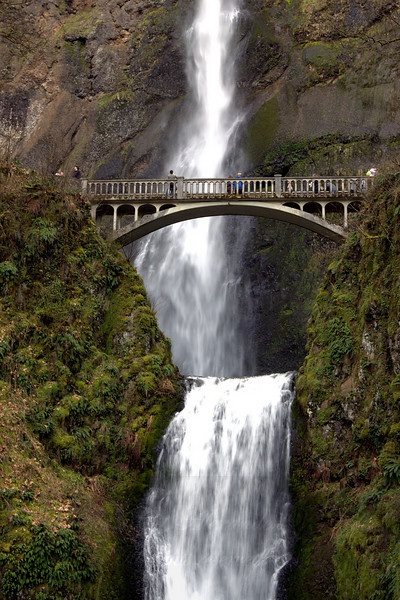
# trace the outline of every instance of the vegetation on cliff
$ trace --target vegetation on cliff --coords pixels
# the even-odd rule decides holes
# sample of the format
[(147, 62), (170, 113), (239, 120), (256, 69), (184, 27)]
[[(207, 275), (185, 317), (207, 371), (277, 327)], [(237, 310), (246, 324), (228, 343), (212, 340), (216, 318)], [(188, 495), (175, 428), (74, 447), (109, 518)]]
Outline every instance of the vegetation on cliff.
[(125, 567), (140, 542), (132, 519), (153, 472), (155, 447), (172, 415), (179, 407), (182, 396), (180, 376), (171, 361), (170, 343), (160, 332), (141, 280), (129, 263), (100, 237), (89, 215), (89, 206), (79, 194), (65, 191), (57, 182), (41, 180), (34, 174), (3, 167), (0, 178), (0, 458), (2, 476), (0, 490), (0, 599), (33, 598), (37, 600), (92, 598), (121, 599), (132, 595), (132, 579)]
[(297, 435), (292, 470), (292, 488), (295, 504), (294, 521), (297, 537), (295, 552), (298, 563), (292, 574), (289, 597), (297, 599), (395, 600), (400, 597), (400, 532), (399, 521), (400, 499), (400, 210), (400, 175), (380, 177), (367, 201), (359, 224), (330, 266), (314, 307), (309, 327), (308, 355), (297, 379)]

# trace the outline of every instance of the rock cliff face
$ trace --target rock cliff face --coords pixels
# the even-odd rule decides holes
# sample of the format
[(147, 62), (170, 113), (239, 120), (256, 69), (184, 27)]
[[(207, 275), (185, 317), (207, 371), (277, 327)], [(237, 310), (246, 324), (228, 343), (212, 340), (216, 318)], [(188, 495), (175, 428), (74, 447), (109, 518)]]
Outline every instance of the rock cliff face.
[[(78, 162), (85, 174), (110, 177), (158, 174), (164, 163), (173, 130), (185, 100), (186, 86), (182, 32), (195, 5), (185, 0), (69, 0), (53, 2), (18, 0), (12, 6), (1, 0), (0, 9), (3, 24), (0, 33), (1, 84), (0, 95), (1, 149), (4, 154), (18, 157), (28, 165), (51, 173), (61, 165), (67, 171)], [(243, 143), (247, 149), (248, 169), (258, 166), (264, 170), (298, 171), (313, 170), (318, 172), (364, 170), (372, 160), (382, 165), (391, 162), (397, 151), (400, 132), (398, 2), (339, 0), (333, 2), (301, 0), (262, 2), (258, 0), (248, 0), (243, 2), (238, 53), (237, 85), (242, 107), (247, 117), (243, 131)]]
[(86, 173), (95, 172), (109, 176), (128, 175), (139, 175), (158, 162), (158, 156), (175, 100), (184, 94), (183, 68), (176, 28), (179, 21), (177, 4), (171, 1), (115, 1), (26, 2), (21, 1), (11, 17), (13, 27), (19, 30), (15, 42), (3, 33), (0, 54), (3, 64), (0, 103), (0, 116), (4, 131), (3, 151), (19, 157), (28, 165), (51, 173), (61, 164), (68, 170), (77, 161)]
[(362, 170), (371, 159), (382, 164), (394, 158), (389, 147), (392, 142), (397, 146), (400, 129), (398, 68), (396, 57), (399, 45), (398, 26), (398, 3), (375, 1), (369, 3), (345, 1), (323, 2), (296, 1), (281, 3), (264, 3), (252, 32), (248, 52), (253, 55), (259, 44), (264, 44), (264, 54), (276, 56), (274, 66), (247, 83), (257, 90), (250, 104), (251, 117), (247, 132), (248, 146), (253, 165), (263, 161), (266, 146), (269, 154), (264, 166), (284, 172), (289, 169), (299, 173), (310, 170), (320, 173)]

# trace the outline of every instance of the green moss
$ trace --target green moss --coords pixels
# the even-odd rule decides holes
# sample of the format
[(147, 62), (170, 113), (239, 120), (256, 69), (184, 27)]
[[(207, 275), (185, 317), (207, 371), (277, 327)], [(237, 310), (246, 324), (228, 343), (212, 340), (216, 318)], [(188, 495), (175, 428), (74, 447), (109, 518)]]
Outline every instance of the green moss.
[(246, 135), (245, 146), (248, 155), (254, 164), (258, 164), (263, 156), (266, 147), (270, 146), (275, 138), (280, 123), (279, 106), (277, 98), (273, 97), (261, 107), (251, 120), (248, 126)]
[[(182, 394), (178, 372), (171, 362), (171, 346), (159, 330), (141, 279), (115, 248), (106, 245), (91, 222), (87, 203), (77, 195), (60, 194), (55, 187), (34, 177), (27, 184), (25, 175), (17, 175), (12, 192), (2, 193), (0, 177), (0, 211), (4, 216), (4, 227), (0, 231), (0, 264), (12, 260), (16, 267), (0, 295), (0, 436), (7, 451), (1, 455), (4, 490), (22, 489), (22, 493), (0, 504), (0, 530), (7, 535), (1, 549), (4, 554), (0, 567), (0, 579), (6, 582), (7, 593), (0, 590), (0, 599), (19, 596), (51, 598), (104, 597), (121, 600), (130, 596), (127, 554), (133, 543), (127, 534), (137, 506), (153, 473), (155, 462), (154, 450), (172, 415), (179, 406)], [(76, 553), (86, 553), (89, 565), (94, 565), (93, 578), (67, 579), (65, 573), (80, 566), (46, 563), (42, 572), (49, 581), (42, 583), (42, 576), (29, 559), (35, 526), (56, 535), (58, 530), (71, 529), (76, 533)], [(33, 570), (29, 578), (25, 576), (27, 565)], [(134, 500), (126, 495), (135, 489)], [(17, 582), (12, 572), (19, 574)]]
[(315, 84), (321, 82), (325, 82), (328, 78), (337, 77), (344, 69), (344, 64), (339, 60), (340, 50), (336, 44), (332, 44), (317, 42), (312, 42), (305, 45), (303, 51), (303, 59), (308, 68), (308, 77), (309, 83)]
[(89, 9), (82, 10), (71, 16), (63, 24), (61, 31), (61, 35), (67, 40), (87, 39), (101, 22), (101, 19), (96, 8), (87, 8)]
[(393, 399), (397, 402), (400, 398), (400, 375), (396, 375), (396, 377), (392, 380), (391, 384), (390, 384), (393, 395)]
[(336, 576), (339, 597), (351, 600), (358, 600), (362, 598), (372, 598), (374, 593), (380, 589), (379, 557), (375, 554), (375, 544), (380, 530), (378, 521), (371, 518), (363, 520), (356, 520), (342, 527), (336, 541), (336, 550), (334, 559)]
[(97, 99), (97, 104), (100, 111), (110, 110), (113, 111), (117, 110), (132, 102), (134, 95), (133, 91), (129, 89), (123, 89), (109, 94), (105, 94), (101, 96)]
[(267, 42), (270, 46), (277, 42), (276, 34), (274, 29), (271, 25), (271, 11), (266, 9), (261, 11), (257, 13), (257, 17), (254, 21), (253, 26), (252, 36), (254, 40), (259, 40), (260, 38)]
[(76, 79), (76, 75), (82, 75), (82, 71), (88, 75), (90, 71), (90, 63), (87, 56), (85, 44), (83, 41), (78, 40), (73, 42), (65, 42), (65, 48), (68, 58), (68, 62), (79, 70), (74, 72), (71, 79)]
[[(377, 600), (394, 600), (398, 595), (399, 532), (395, 515), (398, 510), (398, 492), (400, 479), (399, 404), (396, 398), (399, 324), (398, 284), (399, 278), (399, 223), (390, 216), (397, 201), (400, 184), (397, 176), (390, 176), (378, 183), (367, 203), (357, 228), (330, 265), (324, 283), (316, 301), (309, 326), (308, 355), (299, 373), (297, 384), (297, 402), (304, 421), (301, 427), (304, 443), (293, 464), (293, 495), (297, 525), (303, 517), (309, 524), (310, 530), (298, 543), (297, 555), (299, 566), (292, 575), (289, 598), (297, 598), (296, 591), (301, 588), (301, 598), (365, 598)], [(320, 570), (320, 550), (326, 548), (327, 537), (330, 541), (331, 556), (323, 560), (324, 570), (333, 577), (323, 577)]]
[[(254, 172), (260, 175), (271, 175), (275, 173), (288, 174), (295, 176), (311, 175), (315, 173), (322, 175), (350, 175), (357, 171), (361, 175), (365, 174), (364, 169), (365, 157), (373, 154), (376, 141), (372, 136), (350, 136), (334, 134), (329, 134), (321, 137), (285, 142), (274, 142), (270, 147), (265, 155), (263, 160), (258, 160), (259, 165)], [(355, 165), (362, 165), (361, 170)]]

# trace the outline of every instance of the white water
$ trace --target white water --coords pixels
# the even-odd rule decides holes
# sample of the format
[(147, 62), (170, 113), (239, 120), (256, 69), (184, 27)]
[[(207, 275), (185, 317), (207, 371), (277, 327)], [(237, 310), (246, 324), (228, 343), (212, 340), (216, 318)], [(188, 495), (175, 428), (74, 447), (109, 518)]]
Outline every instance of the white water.
[[(151, 235), (143, 242), (135, 263), (144, 280), (148, 292), (153, 301), (161, 328), (172, 341), (174, 359), (184, 375), (215, 375), (235, 376), (243, 374), (244, 352), (237, 333), (241, 308), (237, 301), (237, 287), (240, 282), (240, 265), (244, 231), (238, 231), (236, 237), (236, 259), (229, 261), (223, 234), (223, 218), (203, 218), (172, 226)], [(189, 177), (215, 177), (224, 175), (222, 169), (241, 115), (235, 115), (234, 102), (235, 93), (234, 62), (235, 55), (233, 42), (238, 21), (240, 0), (198, 0), (196, 14), (192, 25), (186, 33), (187, 61), (187, 73), (193, 105), (189, 124), (182, 124), (182, 133), (177, 135), (176, 153), (171, 155), (167, 172), (172, 168), (174, 172)]]
[[(158, 463), (156, 482), (148, 498), (144, 526), (145, 600), (276, 600), (279, 572), (289, 559), (287, 525), (288, 501), (287, 483), (289, 459), (290, 374), (240, 379), (197, 379), (187, 396), (184, 410), (176, 416), (167, 431)], [(227, 257), (222, 218), (196, 220), (167, 228), (148, 237), (141, 249), (136, 264), (156, 309), (161, 328), (171, 338), (174, 360), (184, 375), (236, 377), (245, 375), (244, 359), (245, 345), (240, 332), (240, 314), (248, 306), (239, 306), (237, 290), (241, 283), (241, 250), (244, 246), (245, 230), (236, 230), (236, 242)], [(188, 54), (187, 71), (193, 104), (190, 123), (182, 123), (182, 135), (177, 134), (176, 150), (165, 170), (186, 176), (210, 177), (225, 176), (223, 169), (240, 117), (234, 109), (234, 38), (241, 0), (197, 0), (197, 14), (186, 36)]]
[(145, 537), (146, 600), (275, 600), (280, 569), (288, 562), (287, 522), (289, 503), (287, 488), (289, 453), (291, 391), (289, 375), (277, 375), (240, 379), (219, 380), (204, 379), (188, 393), (185, 408), (172, 422), (164, 439), (158, 467), (158, 476), (148, 501)]
[(186, 33), (187, 63), (187, 77), (192, 92), (193, 106), (189, 128), (186, 128), (174, 155), (170, 159), (177, 170), (186, 177), (217, 177), (224, 176), (223, 171), (224, 161), (231, 142), (241, 119), (234, 109), (235, 84), (233, 40), (239, 15), (239, 0), (200, 0), (197, 4), (197, 12), (193, 24)]

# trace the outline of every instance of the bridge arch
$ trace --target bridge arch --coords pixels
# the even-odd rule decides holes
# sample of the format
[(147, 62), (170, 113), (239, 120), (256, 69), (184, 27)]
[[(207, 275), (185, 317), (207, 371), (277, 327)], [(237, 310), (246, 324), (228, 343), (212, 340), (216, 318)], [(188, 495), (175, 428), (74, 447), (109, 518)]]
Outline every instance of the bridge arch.
[(136, 218), (136, 210), (134, 206), (126, 204), (117, 207), (116, 211), (117, 213), (117, 228), (119, 229), (124, 227), (130, 224), (135, 222)]
[(109, 204), (103, 204), (103, 203), (96, 207), (96, 213), (95, 220), (98, 225), (103, 228), (107, 229), (111, 227), (112, 228), (114, 223), (115, 213), (114, 206)]
[(332, 201), (327, 203), (325, 207), (325, 214), (326, 218), (329, 218), (330, 222), (338, 223), (343, 222), (345, 215), (345, 210), (343, 205), (339, 202)]
[(347, 235), (343, 228), (329, 223), (314, 215), (303, 211), (282, 205), (274, 206), (263, 203), (251, 203), (245, 201), (236, 203), (214, 202), (198, 203), (184, 207), (175, 207), (148, 214), (136, 222), (121, 229), (114, 231), (110, 234), (110, 239), (116, 242), (122, 247), (166, 226), (192, 219), (204, 217), (230, 215), (236, 215), (264, 217), (294, 224), (310, 230), (337, 242), (342, 241)]
[(293, 202), (284, 202), (283, 205), (284, 206), (298, 210), (301, 210), (301, 207), (299, 203)]
[(157, 211), (156, 207), (152, 204), (143, 204), (138, 207), (138, 218), (140, 219), (147, 215), (152, 215), (156, 213)]
[(167, 210), (168, 209), (172, 208), (176, 208), (176, 206), (177, 205), (169, 203), (171, 204), (164, 204), (160, 206), (159, 211)]

